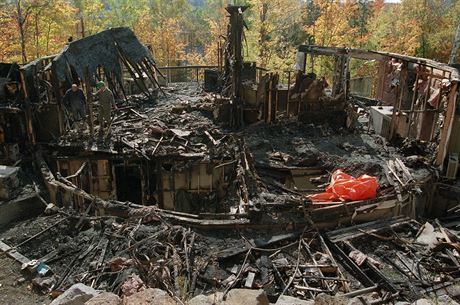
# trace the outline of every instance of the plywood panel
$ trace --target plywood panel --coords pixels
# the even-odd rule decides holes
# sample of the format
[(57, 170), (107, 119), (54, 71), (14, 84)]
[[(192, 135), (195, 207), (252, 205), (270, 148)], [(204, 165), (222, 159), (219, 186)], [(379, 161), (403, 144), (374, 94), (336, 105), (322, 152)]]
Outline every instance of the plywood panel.
[(174, 192), (170, 191), (166, 191), (164, 192), (163, 193), (163, 208), (169, 210), (174, 210)]
[(66, 170), (68, 171), (69, 169), (69, 161), (65, 160), (59, 160), (57, 161), (58, 165), (58, 171), (61, 171), (59, 172)]
[(98, 160), (97, 163), (97, 169), (98, 173), (97, 174), (98, 176), (102, 176), (109, 175), (110, 173), (108, 164), (108, 160)]
[(199, 182), (200, 176), (199, 178), (200, 173), (200, 169), (199, 166), (195, 165), (194, 165), (191, 170), (191, 178), (190, 189), (191, 189), (195, 190), (199, 188)]
[(98, 191), (98, 196), (103, 199), (106, 200), (112, 199), (111, 196), (112, 198), (112, 193), (107, 191), (100, 191), (99, 193)]
[(176, 172), (175, 175), (175, 188), (176, 190), (181, 189), (188, 189), (189, 185), (188, 184), (187, 174), (184, 172)]
[(207, 173), (207, 170), (208, 164), (202, 163), (199, 167), (200, 183), (199, 181), (200, 187), (200, 191), (201, 189), (205, 189), (207, 190), (211, 189), (212, 183), (212, 175)]
[(73, 160), (71, 161), (70, 162), (70, 175), (72, 175), (76, 173), (80, 168), (84, 162), (85, 161), (79, 160)]
[(106, 191), (110, 191), (112, 190), (111, 183), (111, 178), (109, 177), (98, 177), (98, 181), (99, 189), (100, 192)]
[(161, 174), (162, 188), (164, 190), (171, 190), (172, 187), (170, 181), (170, 177), (169, 172), (164, 172)]
[(409, 118), (407, 114), (401, 114), (395, 117), (396, 121), (397, 119), (396, 126), (397, 126), (396, 133), (397, 134), (402, 137), (406, 137), (408, 132), (409, 126)]
[(244, 89), (243, 96), (244, 94), (244, 101), (246, 105), (256, 106), (257, 104), (257, 90), (254, 89), (250, 87), (245, 86)]

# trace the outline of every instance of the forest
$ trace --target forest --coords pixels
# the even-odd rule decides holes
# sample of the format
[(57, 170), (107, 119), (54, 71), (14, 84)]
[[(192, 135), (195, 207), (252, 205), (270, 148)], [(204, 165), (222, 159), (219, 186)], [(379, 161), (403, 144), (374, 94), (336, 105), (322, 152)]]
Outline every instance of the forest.
[(295, 61), (295, 48), (301, 44), (312, 44), (386, 51), (434, 59), (438, 61), (447, 62), (455, 32), (460, 21), (460, 0), (402, 0), (398, 2), (389, 2), (382, 0), (239, 0), (235, 1), (215, 0), (0, 0), (0, 61), (25, 63), (37, 58), (58, 52), (67, 42), (69, 38), (76, 39), (93, 34), (111, 27), (126, 26), (131, 28), (143, 43), (152, 46), (159, 65), (166, 66), (189, 64), (216, 64), (218, 48), (227, 30), (228, 17), (224, 8), (228, 3), (248, 6), (245, 16), (247, 28), (244, 45), (245, 60), (256, 61), (259, 66), (275, 70), (290, 69)]

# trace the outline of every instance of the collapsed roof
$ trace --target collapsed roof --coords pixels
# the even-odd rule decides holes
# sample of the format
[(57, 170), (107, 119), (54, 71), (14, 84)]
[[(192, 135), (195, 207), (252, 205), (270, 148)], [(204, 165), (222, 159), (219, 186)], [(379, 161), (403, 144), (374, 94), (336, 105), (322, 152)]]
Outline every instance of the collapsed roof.
[(127, 71), (137, 86), (147, 97), (151, 98), (152, 94), (149, 90), (147, 83), (152, 83), (155, 89), (159, 87), (156, 76), (158, 70), (152, 55), (148, 48), (141, 43), (129, 28), (121, 27), (106, 30), (101, 32), (69, 43), (57, 54), (39, 58), (21, 67), (25, 84), (26, 98), (33, 103), (45, 102), (52, 103), (58, 103), (66, 89), (70, 87), (71, 83), (84, 83), (91, 86), (98, 80), (107, 80), (109, 87), (117, 93), (119, 89), (125, 94), (123, 72)]
[(122, 70), (120, 60), (133, 66), (142, 64), (145, 60), (153, 64), (154, 60), (147, 47), (143, 45), (129, 28), (121, 27), (117, 28), (112, 28), (70, 43), (54, 58), (52, 66), (55, 76), (59, 81), (72, 80), (71, 70), (73, 69), (80, 79), (87, 81), (87, 77), (90, 77), (90, 82), (95, 81), (91, 77), (96, 74), (98, 67), (102, 67), (106, 75), (115, 75), (120, 82), (122, 78)]

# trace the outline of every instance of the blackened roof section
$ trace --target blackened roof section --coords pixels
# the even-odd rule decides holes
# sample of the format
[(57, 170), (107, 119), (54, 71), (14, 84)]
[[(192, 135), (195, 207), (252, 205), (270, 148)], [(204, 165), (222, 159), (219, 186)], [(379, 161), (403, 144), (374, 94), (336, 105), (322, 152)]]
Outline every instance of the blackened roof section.
[(71, 74), (71, 68), (78, 74), (79, 78), (86, 81), (87, 75), (92, 79), (88, 80), (94, 84), (93, 74), (95, 76), (98, 66), (101, 66), (106, 74), (114, 73), (117, 78), (121, 80), (120, 52), (122, 52), (124, 57), (131, 63), (138, 63), (147, 58), (153, 62), (153, 59), (149, 51), (137, 38), (129, 28), (121, 27), (106, 30), (96, 34), (69, 43), (56, 57), (53, 61), (53, 68), (56, 78), (60, 81), (64, 81), (72, 79)]

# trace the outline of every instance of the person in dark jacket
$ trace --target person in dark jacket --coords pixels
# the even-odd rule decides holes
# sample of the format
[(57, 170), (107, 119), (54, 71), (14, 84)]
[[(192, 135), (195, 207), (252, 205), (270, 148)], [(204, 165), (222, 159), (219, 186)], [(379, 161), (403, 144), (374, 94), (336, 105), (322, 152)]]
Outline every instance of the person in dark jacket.
[(67, 90), (63, 98), (64, 105), (70, 110), (72, 117), (74, 122), (79, 122), (85, 119), (86, 115), (85, 108), (86, 103), (86, 99), (83, 91), (79, 88), (77, 84), (72, 84), (71, 88)]

